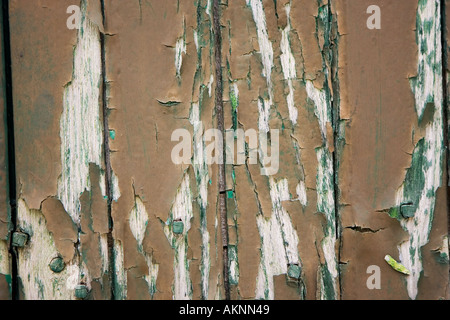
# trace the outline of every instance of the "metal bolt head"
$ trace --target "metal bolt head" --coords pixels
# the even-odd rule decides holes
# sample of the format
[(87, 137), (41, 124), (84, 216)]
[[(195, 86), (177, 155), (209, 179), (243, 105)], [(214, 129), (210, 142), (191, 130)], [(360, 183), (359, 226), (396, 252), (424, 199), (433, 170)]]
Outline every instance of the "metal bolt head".
[(88, 295), (89, 291), (86, 285), (80, 284), (81, 285), (77, 285), (75, 289), (75, 297), (78, 299), (86, 299)]
[(301, 274), (301, 269), (299, 265), (294, 264), (290, 264), (288, 267), (288, 271), (287, 274), (290, 278), (295, 279), (299, 279)]
[(176, 234), (182, 234), (184, 229), (184, 225), (182, 221), (174, 221), (172, 227), (173, 233)]
[(400, 211), (401, 215), (405, 218), (410, 218), (414, 217), (415, 212), (416, 208), (415, 207), (413, 204), (402, 204), (400, 207)]
[(26, 244), (28, 240), (28, 235), (22, 232), (14, 232), (12, 235), (12, 246), (17, 247), (24, 247)]
[(49, 266), (52, 271), (56, 273), (59, 273), (63, 271), (65, 267), (65, 263), (63, 259), (62, 258), (58, 256), (58, 257), (53, 258), (50, 263)]

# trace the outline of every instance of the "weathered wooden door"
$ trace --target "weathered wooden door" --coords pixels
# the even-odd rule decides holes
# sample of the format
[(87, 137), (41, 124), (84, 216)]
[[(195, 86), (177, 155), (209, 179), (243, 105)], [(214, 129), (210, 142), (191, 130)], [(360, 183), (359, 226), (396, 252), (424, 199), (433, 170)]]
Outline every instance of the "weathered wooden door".
[(448, 93), (447, 28), (450, 24), (450, 2), (442, 0), (169, 0), (124, 1), (112, 0), (3, 0), (0, 86), (0, 299), (92, 299), (99, 300), (240, 299), (334, 300), (361, 299), (449, 299)]

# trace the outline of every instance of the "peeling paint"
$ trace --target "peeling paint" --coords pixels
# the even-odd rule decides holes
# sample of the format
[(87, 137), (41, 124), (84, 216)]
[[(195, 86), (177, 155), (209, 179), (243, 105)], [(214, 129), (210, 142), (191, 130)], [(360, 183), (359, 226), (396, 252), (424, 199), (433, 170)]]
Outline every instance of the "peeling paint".
[(149, 292), (152, 297), (156, 292), (156, 282), (158, 274), (159, 266), (158, 264), (153, 263), (151, 255), (145, 252), (142, 246), (146, 231), (148, 222), (148, 214), (142, 201), (139, 197), (135, 197), (135, 205), (130, 213), (129, 223), (131, 231), (137, 242), (138, 250), (144, 257), (149, 269), (148, 275), (144, 276), (149, 288)]
[(235, 285), (239, 284), (239, 266), (238, 257), (237, 246), (233, 245), (229, 245), (228, 250), (230, 274), (230, 284)]
[[(183, 179), (175, 197), (169, 218), (164, 225), (164, 232), (175, 253), (174, 262), (174, 273), (173, 294), (174, 300), (188, 300), (192, 299), (192, 285), (189, 272), (189, 260), (187, 256), (188, 244), (188, 239), (187, 234), (191, 227), (191, 219), (193, 218), (192, 197), (189, 179), (189, 174), (185, 173)], [(174, 235), (172, 231), (172, 221), (179, 220), (183, 222), (184, 226), (183, 234), (179, 235)]]
[(124, 251), (122, 243), (118, 240), (114, 240), (113, 254), (114, 258), (114, 263), (115, 281), (113, 284), (114, 296), (116, 300), (125, 300), (127, 296), (127, 273), (124, 267)]
[(409, 275), (410, 273), (408, 269), (404, 266), (398, 262), (389, 255), (385, 255), (384, 259), (394, 270), (404, 274)]
[(144, 205), (139, 197), (135, 197), (135, 204), (133, 208), (130, 213), (129, 223), (131, 231), (138, 244), (140, 251), (142, 251), (142, 244), (145, 236), (145, 232), (147, 228), (148, 219), (148, 215)]
[(269, 122), (270, 109), (271, 105), (270, 101), (266, 99), (259, 98), (258, 101), (259, 120), (258, 123), (259, 123), (258, 127), (260, 132), (262, 133), (266, 133), (270, 131)]
[(301, 266), (298, 250), (298, 238), (297, 233), (292, 224), (291, 218), (286, 210), (282, 207), (281, 202), (290, 200), (290, 192), (289, 194), (287, 179), (283, 179), (277, 182), (272, 177), (270, 180), (270, 188), (272, 204), (272, 215), (268, 219), (261, 215), (258, 215), (257, 220), (258, 228), (261, 239), (261, 260), (257, 280), (256, 299), (274, 299), (274, 288), (273, 277), (282, 274), (286, 274), (288, 270), (288, 265), (297, 265)]
[(198, 194), (198, 198), (197, 200), (200, 206), (200, 231), (202, 239), (202, 243), (201, 247), (202, 251), (202, 260), (200, 266), (202, 278), (201, 282), (202, 292), (202, 296), (206, 299), (208, 298), (210, 265), (210, 236), (207, 227), (207, 219), (206, 210), (208, 203), (208, 183), (210, 179), (207, 162), (207, 158), (205, 148), (205, 144), (203, 132), (204, 129), (201, 121), (200, 112), (200, 107), (199, 103), (192, 103), (190, 121), (193, 126), (194, 131), (193, 166), (197, 182)]
[[(417, 15), (417, 23), (418, 67), (418, 75), (410, 80), (411, 87), (415, 97), (415, 105), (419, 122), (420, 123), (428, 104), (433, 104), (433, 116), (431, 121), (426, 124), (425, 137), (418, 142), (413, 153), (411, 167), (407, 170), (405, 182), (398, 190), (396, 196), (397, 209), (401, 204), (413, 202), (414, 211), (411, 218), (398, 217), (402, 227), (409, 235), (409, 239), (398, 246), (400, 261), (410, 272), (410, 276), (406, 279), (408, 294), (411, 299), (415, 299), (418, 294), (418, 283), (423, 269), (421, 248), (428, 243), (432, 224), (436, 198), (436, 191), (441, 185), (442, 170), (444, 149), (443, 138), (443, 110), (441, 38), (440, 5), (438, 1), (419, 0)], [(423, 177), (418, 182), (417, 177)], [(389, 211), (392, 214), (394, 208)]]
[[(326, 269), (318, 274), (323, 275), (325, 271), (329, 276), (321, 277), (320, 281), (322, 285), (320, 292), (321, 299), (333, 299), (337, 298), (337, 281), (338, 275), (336, 251), (335, 203), (334, 194), (334, 169), (332, 157), (327, 144), (327, 133), (326, 124), (331, 121), (331, 107), (325, 91), (315, 88), (311, 81), (307, 81), (306, 86), (308, 97), (314, 102), (315, 108), (315, 113), (318, 119), (321, 130), (324, 146), (316, 149), (318, 164), (316, 183), (317, 183), (317, 207), (318, 211), (324, 214), (326, 219), (326, 226), (324, 226), (324, 233), (325, 237), (322, 241), (322, 247), (326, 264), (320, 268)], [(331, 287), (332, 289), (326, 289)]]
[(447, 235), (443, 237), (443, 239), (442, 244), (440, 248), (436, 250), (432, 250), (438, 254), (438, 262), (444, 264), (449, 264), (449, 240), (448, 235)]
[(287, 4), (285, 7), (287, 18), (287, 25), (282, 31), (282, 37), (280, 45), (282, 53), (280, 57), (284, 78), (287, 82), (289, 90), (289, 92), (286, 98), (288, 106), (290, 119), (293, 125), (297, 124), (298, 111), (295, 105), (294, 100), (294, 94), (293, 81), (296, 77), (296, 62), (292, 52), (290, 43), (289, 34), (291, 30), (290, 17), (290, 4)]
[(306, 84), (306, 89), (308, 96), (308, 98), (314, 102), (315, 109), (314, 110), (316, 116), (319, 122), (320, 129), (322, 134), (322, 137), (325, 142), (327, 141), (327, 131), (326, 129), (327, 123), (331, 123), (332, 118), (331, 117), (331, 111), (330, 100), (326, 92), (322, 88), (322, 90), (315, 88), (313, 82), (307, 79)]
[[(3, 291), (0, 295), (0, 296), (4, 297), (7, 296), (11, 296), (12, 290), (12, 285), (11, 264), (11, 259), (8, 246), (7, 241), (3, 240), (0, 240), (0, 275), (3, 275), (5, 279), (8, 284), (7, 288), (9, 292), (6, 295)], [(6, 287), (2, 287), (2, 289), (6, 289)]]
[(0, 274), (7, 275), (11, 274), (10, 273), (10, 263), (9, 252), (7, 242), (8, 241), (0, 240)]
[(18, 204), (18, 227), (31, 236), (32, 240), (28, 242), (27, 246), (18, 249), (19, 256), (18, 275), (22, 282), (24, 296), (26, 300), (69, 300), (74, 299), (74, 289), (83, 279), (90, 287), (90, 278), (84, 277), (86, 269), (84, 265), (76, 263), (75, 250), (74, 244), (74, 260), (69, 263), (61, 273), (53, 273), (48, 266), (52, 259), (59, 255), (52, 234), (48, 232), (46, 220), (42, 213), (38, 210), (29, 209), (23, 199), (19, 199)]
[(99, 104), (102, 66), (100, 36), (98, 26), (91, 22), (86, 16), (86, 2), (82, 0), (82, 16), (80, 29), (78, 33), (78, 41), (74, 51), (74, 65), (72, 77), (72, 81), (65, 87), (63, 111), (60, 123), (61, 149), (62, 172), (58, 182), (58, 197), (63, 204), (66, 211), (77, 225), (81, 222), (79, 214), (80, 206), (79, 198), (85, 190), (90, 190), (89, 163), (93, 163), (101, 168), (103, 163), (102, 147), (103, 141), (103, 129), (101, 120)]
[(304, 181), (300, 181), (296, 188), (296, 192), (298, 197), (298, 201), (300, 202), (302, 206), (307, 206), (308, 202), (307, 201), (306, 187)]
[(186, 54), (186, 49), (185, 30), (185, 26), (183, 21), (183, 36), (178, 39), (177, 39), (175, 47), (175, 66), (177, 79), (181, 77), (181, 69), (183, 61), (183, 54)]
[(256, 25), (258, 38), (259, 48), (263, 67), (262, 70), (262, 74), (266, 79), (269, 98), (267, 102), (264, 103), (264, 109), (267, 110), (269, 109), (273, 102), (273, 88), (271, 76), (272, 72), (274, 55), (273, 50), (272, 44), (269, 38), (267, 30), (266, 19), (262, 1), (260, 0), (246, 0), (247, 5), (251, 8), (254, 21)]

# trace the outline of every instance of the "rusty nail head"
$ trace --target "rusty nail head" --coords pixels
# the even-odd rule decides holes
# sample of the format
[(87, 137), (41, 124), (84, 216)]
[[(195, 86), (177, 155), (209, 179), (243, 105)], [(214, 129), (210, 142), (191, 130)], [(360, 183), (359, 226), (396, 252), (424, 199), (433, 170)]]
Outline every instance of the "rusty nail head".
[(58, 257), (53, 258), (50, 263), (49, 266), (52, 271), (56, 273), (59, 273), (63, 271), (65, 267), (65, 263), (62, 257), (58, 256)]
[(299, 265), (295, 264), (290, 264), (288, 267), (288, 271), (287, 273), (289, 277), (295, 279), (299, 279), (301, 274), (301, 270)]
[(88, 295), (88, 291), (89, 293), (87, 286), (83, 284), (79, 284), (81, 285), (77, 285), (75, 289), (75, 297), (78, 299), (86, 299)]
[(175, 221), (174, 221), (172, 226), (174, 235), (175, 234), (182, 234), (184, 229), (184, 225), (182, 221), (181, 220), (177, 220)]
[(405, 203), (400, 205), (400, 212), (403, 218), (410, 218), (414, 217), (415, 211), (416, 210), (415, 206), (411, 203)]
[(28, 240), (28, 236), (26, 233), (20, 232), (14, 232), (12, 235), (12, 246), (17, 247), (24, 247), (26, 244)]

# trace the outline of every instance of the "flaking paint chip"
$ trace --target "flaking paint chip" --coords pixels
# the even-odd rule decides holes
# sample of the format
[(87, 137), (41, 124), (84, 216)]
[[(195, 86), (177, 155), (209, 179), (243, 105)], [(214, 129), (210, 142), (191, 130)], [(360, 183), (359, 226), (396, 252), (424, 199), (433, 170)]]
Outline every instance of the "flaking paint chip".
[(384, 259), (394, 270), (404, 274), (407, 275), (411, 274), (410, 273), (410, 271), (404, 266), (398, 262), (389, 255), (386, 255)]

